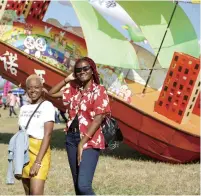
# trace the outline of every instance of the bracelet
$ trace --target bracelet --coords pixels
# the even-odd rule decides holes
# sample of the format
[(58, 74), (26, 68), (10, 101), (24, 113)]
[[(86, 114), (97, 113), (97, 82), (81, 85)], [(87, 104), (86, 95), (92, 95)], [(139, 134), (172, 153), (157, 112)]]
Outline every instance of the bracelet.
[(93, 138), (90, 136), (86, 133), (83, 134), (88, 137), (89, 139)]
[(34, 161), (36, 162), (34, 163), (40, 167), (42, 166), (41, 163)]

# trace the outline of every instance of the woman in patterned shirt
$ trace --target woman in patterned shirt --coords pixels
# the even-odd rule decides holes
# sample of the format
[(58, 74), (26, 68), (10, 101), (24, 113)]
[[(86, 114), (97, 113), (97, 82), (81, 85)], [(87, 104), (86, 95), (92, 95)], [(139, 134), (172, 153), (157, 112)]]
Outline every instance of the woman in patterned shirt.
[[(78, 60), (75, 65), (74, 72), (60, 82), (50, 90), (48, 94), (53, 97), (63, 97), (63, 102), (66, 108), (69, 118), (67, 124), (66, 131), (66, 148), (69, 162), (72, 174), (76, 195), (95, 195), (92, 188), (92, 182), (99, 156), (100, 150), (105, 148), (104, 137), (101, 131), (101, 124), (106, 114), (110, 113), (109, 99), (105, 89), (100, 83), (97, 71), (96, 66), (93, 60), (87, 57)], [(65, 89), (61, 90), (63, 86)]]

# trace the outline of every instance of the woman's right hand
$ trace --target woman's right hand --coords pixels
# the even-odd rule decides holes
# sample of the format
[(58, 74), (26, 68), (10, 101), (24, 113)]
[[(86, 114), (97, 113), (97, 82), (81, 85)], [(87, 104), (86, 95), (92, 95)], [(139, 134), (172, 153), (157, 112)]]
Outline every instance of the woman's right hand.
[(67, 83), (73, 80), (75, 80), (75, 78), (74, 73), (71, 73), (71, 74), (67, 76), (64, 80), (65, 80), (65, 83)]
[(41, 166), (41, 164), (36, 162), (35, 161), (30, 170), (29, 176), (32, 177), (36, 176), (38, 173)]
[(47, 94), (48, 94), (48, 90), (44, 88), (41, 90), (46, 93)]

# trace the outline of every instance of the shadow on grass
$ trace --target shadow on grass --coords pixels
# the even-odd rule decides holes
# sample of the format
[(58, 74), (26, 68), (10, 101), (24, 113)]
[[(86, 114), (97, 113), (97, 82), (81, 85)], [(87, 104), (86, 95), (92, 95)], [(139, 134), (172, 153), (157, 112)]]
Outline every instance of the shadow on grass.
[[(105, 156), (112, 157), (119, 159), (127, 159), (136, 160), (151, 161), (156, 162), (156, 161), (149, 157), (145, 155), (143, 155), (128, 146), (129, 145), (124, 144), (120, 144), (119, 148), (118, 148), (114, 150), (104, 150), (101, 152), (101, 156)], [(65, 150), (65, 134), (63, 131), (63, 129), (55, 129), (53, 133), (51, 143), (51, 147), (52, 149)]]
[(130, 147), (126, 144), (122, 143), (119, 147), (113, 150), (111, 150), (107, 149), (101, 152), (101, 156), (109, 157), (113, 157), (119, 159), (125, 159), (136, 160), (147, 161), (158, 162), (158, 161), (151, 158), (138, 152)]
[(52, 136), (50, 145), (51, 147), (51, 149), (64, 150), (65, 150), (65, 134), (63, 130), (64, 129), (54, 129)]
[[(114, 150), (104, 150), (101, 152), (101, 156), (109, 157), (113, 157), (119, 159), (126, 159), (143, 161), (160, 162), (147, 156), (140, 153), (136, 151), (127, 145), (122, 143), (119, 147)], [(63, 129), (55, 129), (52, 135), (51, 144), (51, 149), (61, 150), (65, 150), (65, 134), (63, 131)], [(0, 133), (0, 144), (9, 144), (9, 142), (11, 138), (14, 134), (10, 133)], [(191, 164), (200, 163), (200, 161), (196, 160), (186, 164)]]
[(0, 133), (0, 144), (9, 144), (9, 142), (11, 138), (14, 134), (10, 133)]
[[(51, 143), (51, 148), (56, 149), (65, 149), (65, 135), (63, 131), (63, 129), (57, 129), (53, 131)], [(9, 144), (9, 142), (11, 138), (14, 134), (12, 133), (0, 133), (0, 144)]]

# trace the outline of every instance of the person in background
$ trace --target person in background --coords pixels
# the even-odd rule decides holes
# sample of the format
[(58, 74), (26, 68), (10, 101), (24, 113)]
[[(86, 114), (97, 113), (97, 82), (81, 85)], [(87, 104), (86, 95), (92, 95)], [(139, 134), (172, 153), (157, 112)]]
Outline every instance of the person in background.
[[(53, 87), (48, 93), (49, 96), (57, 98), (59, 97), (63, 97), (63, 102), (68, 110), (68, 116), (69, 116), (66, 129), (66, 148), (69, 162), (73, 179), (76, 195), (95, 195), (95, 194), (92, 188), (92, 183), (100, 152), (100, 149), (105, 149), (104, 137), (101, 131), (101, 124), (105, 117), (105, 115), (110, 114), (110, 109), (108, 96), (104, 87), (100, 83), (97, 71), (96, 66), (93, 60), (87, 57), (85, 57), (76, 61), (74, 72)], [(65, 88), (61, 90), (64, 86)]]
[(3, 95), (2, 98), (2, 103), (4, 107), (4, 110), (6, 110), (7, 106), (7, 100), (6, 96)]
[(61, 123), (60, 120), (59, 115), (59, 111), (57, 107), (55, 107), (55, 122), (56, 124), (60, 124)]
[(30, 104), (24, 105), (20, 108), (19, 119), (18, 123), (20, 127), (25, 128), (26, 125), (31, 115), (40, 103), (41, 104), (37, 111), (32, 118), (28, 127), (26, 131), (29, 137), (29, 155), (30, 161), (28, 165), (23, 168), (22, 177), (22, 181), (23, 185), (26, 195), (42, 195), (44, 192), (44, 187), (47, 177), (50, 166), (51, 153), (50, 150), (50, 141), (54, 125), (55, 111), (54, 107), (51, 102), (44, 100), (43, 95), (42, 97), (43, 91), (43, 84), (40, 77), (34, 74), (28, 77), (26, 81), (26, 90), (31, 102)]
[(16, 104), (19, 109), (20, 107), (20, 98), (18, 94), (14, 96), (16, 96)]
[(23, 105), (26, 105), (31, 104), (31, 100), (26, 92), (25, 92), (22, 97), (23, 101)]
[(17, 118), (17, 115), (14, 109), (14, 105), (15, 106), (17, 102), (17, 98), (16, 97), (12, 92), (13, 91), (9, 91), (7, 97), (7, 103), (9, 106), (9, 110), (10, 108), (9, 113), (9, 117), (13, 117), (12, 116), (13, 113)]
[(24, 104), (23, 101), (23, 98), (21, 94), (19, 95), (20, 101), (20, 106), (21, 108)]

